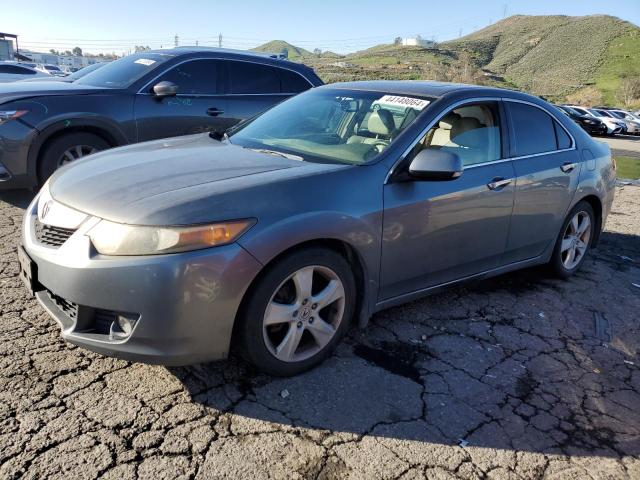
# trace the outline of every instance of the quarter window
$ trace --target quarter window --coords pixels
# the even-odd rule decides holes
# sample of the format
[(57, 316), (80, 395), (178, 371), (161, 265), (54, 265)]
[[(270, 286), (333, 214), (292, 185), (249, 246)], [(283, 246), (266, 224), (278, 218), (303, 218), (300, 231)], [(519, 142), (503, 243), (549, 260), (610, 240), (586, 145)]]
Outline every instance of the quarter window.
[(278, 70), (278, 74), (280, 78), (281, 86), (281, 93), (299, 93), (307, 90), (311, 87), (310, 83), (299, 74), (295, 72), (280, 68)]
[(555, 133), (556, 131), (557, 147), (559, 149), (566, 149), (571, 148), (572, 143), (571, 139), (564, 129), (560, 125), (557, 121), (554, 121)]
[(248, 62), (229, 61), (229, 81), (230, 89), (232, 94), (276, 94), (280, 93), (280, 80), (275, 67)]
[(484, 163), (501, 159), (501, 132), (497, 104), (492, 102), (460, 106), (454, 109), (443, 116), (425, 136), (420, 143), (423, 148), (446, 150), (458, 155), (466, 166)]
[(523, 156), (549, 152), (556, 150), (556, 136), (554, 122), (550, 115), (539, 108), (529, 105), (516, 102), (507, 102), (511, 117), (514, 133), (514, 139), (516, 156)]
[(218, 81), (219, 61), (215, 60), (201, 59), (203, 60), (194, 60), (178, 65), (162, 75), (158, 81), (168, 81), (178, 85), (178, 94), (187, 95), (203, 95), (220, 93), (218, 89)]

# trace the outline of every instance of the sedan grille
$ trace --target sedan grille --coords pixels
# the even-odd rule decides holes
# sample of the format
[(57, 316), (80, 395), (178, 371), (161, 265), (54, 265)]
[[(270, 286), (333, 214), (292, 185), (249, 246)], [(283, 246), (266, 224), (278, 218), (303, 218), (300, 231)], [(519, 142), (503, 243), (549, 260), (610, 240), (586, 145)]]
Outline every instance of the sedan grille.
[(35, 221), (35, 234), (36, 238), (40, 243), (58, 248), (63, 245), (66, 241), (76, 230), (53, 226), (44, 224), (36, 218)]
[(78, 305), (67, 300), (59, 296), (48, 290), (46, 292), (50, 298), (70, 319), (75, 320), (78, 314)]

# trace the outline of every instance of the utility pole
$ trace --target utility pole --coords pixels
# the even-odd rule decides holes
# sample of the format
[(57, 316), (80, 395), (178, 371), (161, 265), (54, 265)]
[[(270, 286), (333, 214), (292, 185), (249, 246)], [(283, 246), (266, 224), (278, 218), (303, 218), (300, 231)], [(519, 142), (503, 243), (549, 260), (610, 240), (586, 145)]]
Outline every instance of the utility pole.
[(197, 39), (195, 43), (196, 45), (197, 47), (199, 45), (199, 41)]
[(503, 9), (503, 18), (507, 18), (506, 17), (508, 13), (508, 4), (504, 4)]
[(221, 48), (222, 48), (222, 35), (220, 32), (218, 39), (218, 47)]
[(175, 47), (178, 47), (179, 45), (179, 36), (176, 34), (174, 38), (174, 43)]

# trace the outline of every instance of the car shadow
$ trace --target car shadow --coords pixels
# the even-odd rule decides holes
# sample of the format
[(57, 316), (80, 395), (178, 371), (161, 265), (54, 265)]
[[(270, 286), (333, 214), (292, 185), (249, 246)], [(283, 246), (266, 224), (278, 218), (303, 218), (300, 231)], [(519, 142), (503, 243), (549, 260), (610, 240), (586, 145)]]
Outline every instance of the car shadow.
[(640, 375), (637, 358), (640, 347), (640, 334), (635, 316), (640, 306), (640, 295), (631, 280), (640, 281), (640, 239), (636, 236), (604, 232), (599, 249), (592, 252), (579, 273), (567, 282), (550, 277), (538, 267), (464, 285), (376, 314), (366, 330), (353, 329), (329, 359), (315, 369), (292, 378), (274, 378), (255, 371), (243, 361), (233, 358), (224, 362), (168, 369), (184, 384), (194, 401), (228, 414), (232, 428), (242, 429), (248, 424), (259, 430), (286, 428), (312, 429), (322, 435), (371, 436), (398, 453), (407, 447), (416, 452), (439, 445), (586, 456), (613, 457), (640, 455)]
[(16, 207), (23, 208), (23, 209), (27, 208), (33, 198), (35, 197), (36, 193), (35, 191), (24, 189), (19, 190), (9, 190), (0, 192), (0, 201), (8, 203)]

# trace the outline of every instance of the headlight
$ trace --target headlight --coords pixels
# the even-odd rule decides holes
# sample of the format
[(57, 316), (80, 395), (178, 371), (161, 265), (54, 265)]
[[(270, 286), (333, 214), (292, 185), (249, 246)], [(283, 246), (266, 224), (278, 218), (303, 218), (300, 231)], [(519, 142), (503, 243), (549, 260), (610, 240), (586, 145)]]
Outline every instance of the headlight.
[(22, 116), (28, 112), (27, 110), (7, 110), (5, 111), (0, 111), (0, 124), (1, 124), (9, 120), (18, 118)]
[(87, 233), (98, 253), (108, 255), (149, 255), (182, 252), (224, 245), (234, 241), (257, 222), (253, 219), (212, 224), (182, 227), (176, 226), (161, 227), (128, 225), (102, 220)]

